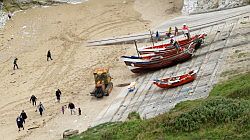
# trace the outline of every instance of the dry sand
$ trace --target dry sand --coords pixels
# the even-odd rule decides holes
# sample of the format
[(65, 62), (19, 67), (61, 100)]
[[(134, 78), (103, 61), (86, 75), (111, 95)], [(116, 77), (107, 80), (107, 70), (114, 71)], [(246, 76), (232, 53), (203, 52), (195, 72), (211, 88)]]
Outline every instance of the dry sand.
[[(151, 21), (151, 27), (154, 27), (167, 20), (168, 19), (176, 17), (180, 15), (183, 5), (183, 1), (181, 0), (136, 0), (135, 3), (135, 9), (141, 13), (144, 20), (148, 20)], [(167, 29), (166, 30), (167, 32)]]
[[(170, 0), (148, 0), (144, 8), (141, 0), (135, 2), (132, 0), (92, 0), (78, 5), (62, 5), (45, 8), (36, 8), (25, 11), (19, 12), (9, 21), (1, 32), (0, 37), (0, 130), (0, 139), (6, 140), (21, 139), (28, 139), (32, 140), (36, 139), (60, 139), (63, 131), (70, 128), (85, 130), (91, 123), (102, 109), (108, 106), (119, 93), (121, 88), (115, 86), (119, 84), (130, 82), (130, 77), (134, 76), (119, 59), (121, 55), (134, 52), (134, 48), (129, 45), (120, 45), (93, 47), (87, 47), (86, 41), (95, 39), (134, 33), (143, 32), (150, 28), (167, 19), (169, 14), (173, 14), (173, 11), (163, 9), (170, 9), (177, 4), (182, 2)], [(109, 66), (115, 87), (110, 96), (99, 100), (93, 97), (89, 96), (89, 92), (94, 88), (94, 81), (92, 71), (95, 67)], [(66, 108), (66, 114), (62, 115), (60, 110), (62, 105), (66, 105), (70, 101), (75, 103), (77, 107), (81, 107), (83, 115), (79, 116), (70, 114)], [(38, 96), (38, 102), (42, 102), (46, 109), (43, 117), (40, 117), (33, 106), (29, 103), (29, 99), (32, 94)], [(28, 116), (25, 126), (25, 131), (18, 132), (15, 120), (21, 110), (25, 110)], [(55, 92), (58, 87), (62, 92), (61, 103), (55, 103)], [(12, 70), (14, 57), (18, 57), (19, 70)], [(51, 49), (53, 61), (46, 62), (46, 52)], [(177, 10), (174, 17), (181, 13)], [(28, 131), (27, 128), (39, 127)], [(169, 2), (176, 3), (167, 5)]]

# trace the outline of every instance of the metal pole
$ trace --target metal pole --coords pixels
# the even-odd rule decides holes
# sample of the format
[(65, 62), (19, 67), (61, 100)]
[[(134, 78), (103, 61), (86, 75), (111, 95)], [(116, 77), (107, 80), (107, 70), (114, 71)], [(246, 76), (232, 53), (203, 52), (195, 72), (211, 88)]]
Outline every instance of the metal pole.
[(139, 58), (140, 53), (139, 53), (136, 40), (134, 40), (135, 45), (138, 56)]
[(151, 30), (149, 30), (150, 32), (151, 40), (154, 47), (154, 43), (152, 34)]

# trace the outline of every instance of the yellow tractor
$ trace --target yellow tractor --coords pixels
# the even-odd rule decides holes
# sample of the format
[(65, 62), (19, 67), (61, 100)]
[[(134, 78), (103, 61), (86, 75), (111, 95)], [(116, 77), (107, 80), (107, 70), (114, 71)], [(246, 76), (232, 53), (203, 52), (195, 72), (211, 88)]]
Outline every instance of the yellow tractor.
[(93, 96), (94, 96), (98, 98), (102, 98), (104, 96), (109, 96), (109, 95), (111, 92), (113, 88), (113, 82), (112, 84), (111, 79), (112, 79), (109, 73), (109, 69), (107, 68), (98, 68), (94, 70), (93, 75), (94, 73), (95, 85), (95, 89), (90, 93), (92, 97)]

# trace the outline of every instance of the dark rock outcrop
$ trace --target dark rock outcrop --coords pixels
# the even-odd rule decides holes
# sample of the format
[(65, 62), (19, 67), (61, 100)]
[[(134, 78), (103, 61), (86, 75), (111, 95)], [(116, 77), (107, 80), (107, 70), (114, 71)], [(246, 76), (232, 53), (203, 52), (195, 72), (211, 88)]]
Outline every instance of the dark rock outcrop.
[(63, 133), (63, 138), (67, 138), (71, 136), (76, 135), (79, 133), (79, 130), (67, 129), (69, 130), (65, 130)]

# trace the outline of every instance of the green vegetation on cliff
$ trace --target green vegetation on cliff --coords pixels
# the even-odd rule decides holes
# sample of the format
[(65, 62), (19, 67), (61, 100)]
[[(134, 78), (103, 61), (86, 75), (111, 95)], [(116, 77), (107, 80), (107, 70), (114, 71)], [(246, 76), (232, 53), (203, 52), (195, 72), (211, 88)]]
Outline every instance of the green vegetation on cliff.
[(123, 123), (122, 122), (112, 123), (107, 123), (91, 128), (79, 135), (69, 139), (76, 140), (84, 139), (97, 140), (101, 139), (106, 140), (117, 139), (128, 140), (132, 140), (136, 139), (143, 140), (168, 139), (181, 139), (179, 140), (188, 139), (250, 139), (250, 73), (248, 73), (231, 79), (225, 82), (216, 85), (211, 92), (209, 97), (206, 99), (201, 99), (194, 101), (188, 101), (177, 104), (176, 107), (169, 112), (151, 119), (145, 120), (141, 120), (137, 113), (134, 112), (129, 115), (130, 120)]

